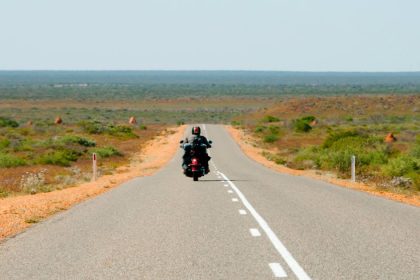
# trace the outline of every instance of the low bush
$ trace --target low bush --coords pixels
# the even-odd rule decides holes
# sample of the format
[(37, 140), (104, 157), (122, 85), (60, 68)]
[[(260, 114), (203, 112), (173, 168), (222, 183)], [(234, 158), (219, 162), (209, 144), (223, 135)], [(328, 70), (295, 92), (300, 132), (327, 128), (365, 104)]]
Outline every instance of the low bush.
[(308, 132), (313, 129), (312, 128), (307, 121), (301, 120), (303, 119), (297, 119), (299, 120), (294, 120), (293, 123), (294, 130), (297, 132)]
[(60, 138), (59, 141), (65, 144), (78, 144), (85, 147), (92, 147), (96, 146), (96, 142), (92, 140), (78, 136), (71, 135), (67, 135)]
[(390, 177), (395, 177), (404, 176), (412, 172), (420, 172), (420, 160), (418, 160), (413, 157), (403, 155), (396, 158), (390, 159), (387, 164), (383, 166), (382, 170), (383, 170), (384, 174)]
[(255, 127), (254, 132), (257, 133), (261, 133), (265, 131), (267, 127), (259, 125)]
[(265, 115), (261, 121), (266, 123), (279, 122), (280, 120), (280, 119), (274, 116), (268, 115), (266, 117)]
[(302, 117), (301, 120), (306, 122), (309, 123), (315, 120), (316, 118), (313, 116), (304, 116), (306, 117)]
[(70, 166), (72, 161), (73, 162), (78, 160), (77, 159), (81, 156), (81, 153), (71, 150), (61, 150), (57, 151), (54, 151), (40, 156), (38, 163), (43, 164), (47, 164), (63, 166)]
[(324, 148), (328, 148), (334, 143), (341, 139), (348, 137), (358, 136), (362, 135), (359, 132), (355, 131), (338, 131), (334, 132), (330, 132), (328, 136), (324, 142), (322, 146)]
[(231, 125), (234, 126), (240, 126), (241, 124), (241, 122), (236, 120), (232, 120), (234, 121), (231, 121)]
[(113, 156), (120, 156), (123, 154), (116, 149), (116, 148), (109, 146), (106, 147), (96, 148), (91, 150), (92, 153), (96, 153), (99, 157), (104, 158), (110, 157)]
[(16, 156), (4, 153), (0, 153), (0, 168), (7, 168), (21, 166), (26, 165), (26, 161)]
[(268, 129), (270, 133), (275, 135), (279, 135), (280, 131), (280, 128), (277, 126), (272, 125), (268, 127)]
[(0, 151), (3, 149), (7, 148), (7, 146), (8, 148), (10, 144), (10, 140), (6, 138), (4, 139), (0, 139)]
[(79, 126), (86, 132), (90, 134), (101, 134), (105, 132), (106, 131), (106, 127), (101, 123), (97, 121), (81, 121), (80, 123), (79, 121)]
[(378, 165), (386, 163), (388, 156), (387, 146), (383, 142), (381, 138), (369, 136), (359, 136), (351, 136), (340, 138), (333, 142), (329, 147), (324, 144), (323, 152), (325, 153), (326, 157), (325, 165), (330, 168), (334, 168), (341, 172), (347, 172), (350, 168), (351, 156), (356, 155), (356, 163), (360, 169), (370, 165)]
[(36, 141), (33, 140), (29, 138), (27, 138), (22, 140), (16, 141), (15, 141), (14, 145), (10, 145), (13, 146), (13, 151), (17, 152), (18, 151), (32, 151), (34, 150), (34, 146), (36, 142)]
[(330, 170), (334, 169), (342, 173), (348, 174), (350, 168), (352, 155), (356, 156), (357, 171), (360, 173), (368, 173), (387, 162), (389, 157), (389, 152), (386, 144), (383, 143), (383, 139), (379, 137), (369, 136), (353, 132), (336, 132), (330, 134), (325, 141), (320, 147), (313, 147), (300, 150), (293, 161), (295, 165), (301, 165), (302, 162), (307, 161), (312, 161), (316, 167), (323, 169)]
[(79, 121), (79, 126), (86, 132), (90, 134), (103, 134), (105, 133), (109, 135), (120, 137), (129, 138), (133, 138), (138, 137), (133, 131), (132, 127), (124, 125), (105, 124), (97, 121), (81, 121), (80, 123)]
[(263, 139), (264, 142), (267, 143), (272, 143), (277, 141), (278, 139), (279, 141), (279, 136), (276, 134), (267, 134), (269, 135), (265, 135)]
[(19, 123), (16, 121), (9, 118), (4, 117), (0, 117), (0, 127), (10, 127), (15, 128), (19, 126)]
[(312, 130), (312, 126), (309, 124), (316, 119), (314, 116), (304, 116), (306, 117), (301, 117), (303, 118), (293, 120), (292, 125), (293, 123), (293, 127), (296, 132), (308, 132)]
[(415, 158), (420, 160), (420, 136), (419, 134), (416, 138), (416, 141), (414, 147), (411, 149), (410, 154), (412, 156)]

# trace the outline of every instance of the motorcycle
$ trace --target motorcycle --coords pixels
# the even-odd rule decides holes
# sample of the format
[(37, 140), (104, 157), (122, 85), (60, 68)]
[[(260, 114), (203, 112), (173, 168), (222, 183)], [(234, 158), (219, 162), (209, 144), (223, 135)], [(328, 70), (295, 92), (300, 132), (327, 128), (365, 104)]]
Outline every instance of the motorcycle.
[[(188, 177), (192, 177), (194, 181), (198, 181), (198, 178), (203, 176), (207, 174), (206, 170), (205, 165), (201, 163), (203, 155), (207, 155), (207, 146), (204, 144), (195, 142), (194, 140), (191, 144), (187, 141), (181, 140), (180, 143), (180, 147), (184, 149), (186, 154), (190, 159), (188, 164), (184, 168), (184, 174)], [(209, 141), (209, 144), (212, 144), (212, 141)]]

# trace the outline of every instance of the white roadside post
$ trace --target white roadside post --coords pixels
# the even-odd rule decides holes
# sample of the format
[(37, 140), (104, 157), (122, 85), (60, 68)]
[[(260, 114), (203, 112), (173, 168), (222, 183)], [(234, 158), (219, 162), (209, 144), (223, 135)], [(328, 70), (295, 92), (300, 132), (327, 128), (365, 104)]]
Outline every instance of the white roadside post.
[(355, 166), (356, 158), (353, 154), (351, 157), (351, 181), (354, 182), (356, 181), (355, 172)]
[(92, 177), (92, 181), (96, 181), (97, 177), (97, 157), (96, 153), (93, 153), (92, 156), (92, 172), (93, 170)]

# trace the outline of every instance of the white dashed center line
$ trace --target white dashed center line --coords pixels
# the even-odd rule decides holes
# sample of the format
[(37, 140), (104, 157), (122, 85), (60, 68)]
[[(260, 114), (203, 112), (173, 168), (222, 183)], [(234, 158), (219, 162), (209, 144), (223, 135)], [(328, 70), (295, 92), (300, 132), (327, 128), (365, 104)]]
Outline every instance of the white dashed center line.
[[(248, 210), (257, 222), (261, 228), (265, 233), (277, 251), (283, 258), (299, 280), (311, 280), (311, 279), (293, 257), (291, 254), (271, 229), (267, 223), (259, 214), (248, 201), (242, 193), (229, 178), (218, 170), (214, 162), (212, 161), (213, 166), (218, 179), (224, 178), (223, 182), (225, 187), (231, 186), (236, 193), (243, 204)], [(287, 273), (285, 271), (279, 263), (269, 263), (269, 267), (270, 267), (273, 273), (275, 278), (283, 278), (287, 277)], [(255, 237), (261, 236), (260, 231), (256, 228), (251, 228), (249, 231), (252, 236)], [(243, 209), (239, 209), (239, 215), (246, 215), (247, 211)], [(203, 125), (204, 131), (208, 138), (207, 130), (205, 125)], [(240, 201), (236, 198), (232, 198), (233, 203)], [(228, 193), (233, 193), (233, 191), (229, 189)], [(210, 150), (208, 153), (210, 154)]]
[[(299, 280), (309, 280), (311, 279), (295, 259), (273, 231), (268, 224), (258, 212), (254, 208), (247, 199), (232, 181), (231, 182), (227, 176), (220, 172), (218, 173), (228, 182), (230, 186), (236, 193), (243, 204), (248, 210), (257, 222), (262, 230), (263, 230), (277, 251), (282, 257), (294, 273)], [(271, 265), (270, 263), (270, 267), (276, 269), (277, 277), (284, 277), (280, 275), (286, 275), (281, 267), (280, 264), (276, 265)], [(246, 214), (245, 210), (240, 209), (239, 212), (242, 216)], [(240, 212), (244, 211), (244, 214)], [(280, 266), (281, 270), (278, 270)]]
[(269, 265), (272, 270), (275, 277), (278, 278), (284, 278), (288, 276), (282, 267), (279, 263), (270, 263)]
[(256, 228), (252, 228), (251, 227), (250, 232), (253, 237), (257, 237), (261, 236), (261, 235), (260, 231)]

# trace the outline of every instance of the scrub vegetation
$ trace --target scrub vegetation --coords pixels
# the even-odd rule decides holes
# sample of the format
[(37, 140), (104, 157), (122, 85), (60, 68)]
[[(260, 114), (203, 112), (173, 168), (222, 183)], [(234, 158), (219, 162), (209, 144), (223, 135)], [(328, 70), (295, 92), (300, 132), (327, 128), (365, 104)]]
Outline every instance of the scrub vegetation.
[[(21, 193), (47, 191), (73, 185), (79, 180), (90, 180), (91, 154), (96, 152), (100, 160), (102, 174), (109, 174), (118, 167), (127, 163), (142, 143), (158, 134), (168, 126), (192, 123), (219, 123), (240, 126), (255, 137), (260, 145), (266, 149), (264, 155), (277, 163), (300, 169), (318, 169), (334, 171), (343, 177), (348, 177), (350, 155), (356, 154), (358, 179), (372, 181), (383, 187), (408, 190), (418, 190), (419, 147), (419, 115), (420, 73), (306, 73), (272, 72), (170, 72), (148, 71), (106, 72), (59, 72), (39, 71), (17, 72), (0, 71), (0, 196)], [(393, 133), (398, 140), (386, 144), (383, 138), (389, 133)], [(128, 119), (134, 115), (138, 121), (134, 124), (128, 124)], [(61, 124), (54, 124), (57, 116), (62, 120)]]
[(163, 125), (152, 125), (146, 130), (143, 125), (127, 125), (115, 122), (85, 121), (72, 124), (57, 124), (40, 120), (36, 120), (30, 123), (22, 123), (9, 117), (0, 117), (1, 122), (0, 131), (0, 197), (4, 197), (12, 194), (46, 192), (75, 185), (79, 182), (91, 180), (91, 161), (92, 153), (98, 154), (99, 174), (109, 174), (113, 172), (120, 166), (127, 164), (134, 155), (138, 153), (141, 145), (164, 130)]
[(264, 110), (235, 119), (236, 123), (255, 139), (258, 145), (264, 149), (263, 155), (270, 160), (294, 169), (317, 169), (336, 173), (340, 178), (350, 178), (351, 155), (356, 155), (356, 169), (358, 181), (374, 183), (379, 188), (399, 192), (416, 193), (420, 191), (420, 95), (404, 96), (387, 95), (389, 96), (357, 96), (350, 99), (346, 97), (314, 97), (285, 99)]

